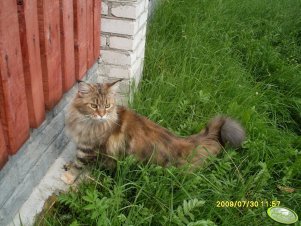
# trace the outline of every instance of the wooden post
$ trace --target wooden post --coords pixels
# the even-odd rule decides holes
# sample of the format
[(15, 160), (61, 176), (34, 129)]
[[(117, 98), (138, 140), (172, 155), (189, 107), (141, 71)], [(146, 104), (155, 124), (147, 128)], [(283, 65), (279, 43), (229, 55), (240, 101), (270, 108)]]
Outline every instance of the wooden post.
[(101, 0), (94, 0), (94, 14), (93, 12), (94, 17), (94, 21), (93, 28), (94, 26), (93, 32), (94, 30), (94, 59), (96, 60), (99, 58), (100, 54), (100, 22), (101, 16), (100, 18), (101, 12)]
[(87, 5), (86, 0), (74, 0), (74, 21), (75, 43), (75, 69), (76, 79), (80, 79), (85, 75), (87, 68), (87, 38), (86, 34), (87, 18), (87, 12), (86, 7)]
[(61, 12), (60, 10), (61, 17), (60, 15), (61, 21), (60, 20), (61, 30), (61, 52), (62, 64), (63, 86), (63, 91), (67, 91), (72, 87), (75, 82), (75, 66), (74, 43), (74, 25), (73, 4), (73, 0), (60, 0), (60, 4)]
[(6, 145), (4, 136), (1, 123), (0, 124), (0, 171), (6, 162), (7, 162), (8, 158), (7, 147)]
[(94, 23), (94, 1), (92, 0), (87, 0), (87, 24), (86, 28), (87, 40), (87, 64), (88, 68), (92, 67), (95, 61), (94, 58), (94, 45), (93, 41), (94, 37), (93, 27)]
[(9, 153), (12, 154), (16, 153), (16, 152), (29, 136), (29, 125), (27, 104), (25, 84), (23, 71), (22, 56), (20, 42), (20, 38), (16, 0), (7, 0), (3, 1), (0, 1), (0, 116), (3, 128), (4, 135), (7, 146), (8, 144)]
[(38, 8), (39, 30), (40, 39), (41, 55), (42, 68), (43, 76), (43, 84), (45, 103), (47, 109), (51, 109), (60, 99), (62, 95), (62, 81), (61, 58), (60, 33), (60, 7), (59, 0), (38, 0)]
[(38, 127), (43, 121), (45, 117), (45, 107), (43, 90), (42, 73), (41, 63), (40, 56), (40, 51), (39, 32), (38, 25), (37, 4), (37, 0), (24, 0), (18, 2), (18, 10), (19, 24), (21, 44), (23, 61), (23, 66), (25, 82), (30, 126), (34, 128)]

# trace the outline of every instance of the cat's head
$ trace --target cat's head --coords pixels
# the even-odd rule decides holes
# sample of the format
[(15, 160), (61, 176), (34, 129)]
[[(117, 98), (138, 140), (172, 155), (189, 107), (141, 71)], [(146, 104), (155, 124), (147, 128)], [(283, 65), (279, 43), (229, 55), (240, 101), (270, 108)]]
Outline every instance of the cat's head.
[(88, 118), (102, 122), (113, 120), (116, 120), (116, 104), (115, 100), (116, 88), (116, 84), (123, 79), (118, 80), (111, 83), (88, 83), (81, 81), (78, 82), (78, 91), (77, 95), (73, 101), (73, 106), (79, 113)]

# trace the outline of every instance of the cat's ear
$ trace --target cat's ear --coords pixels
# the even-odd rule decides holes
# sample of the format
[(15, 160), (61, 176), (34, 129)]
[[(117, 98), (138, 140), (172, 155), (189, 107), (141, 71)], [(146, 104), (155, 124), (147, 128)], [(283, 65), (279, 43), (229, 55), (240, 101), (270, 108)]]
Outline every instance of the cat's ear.
[(115, 81), (110, 83), (107, 83), (107, 85), (111, 93), (116, 93), (116, 92), (118, 89), (119, 88), (118, 83), (124, 79), (119, 79)]
[(110, 87), (110, 88), (114, 86), (114, 85), (123, 80), (122, 78), (120, 79), (119, 79), (111, 83), (108, 83), (108, 87)]
[(88, 94), (92, 91), (92, 87), (91, 85), (87, 83), (82, 81), (78, 81), (78, 93), (80, 96), (84, 96)]

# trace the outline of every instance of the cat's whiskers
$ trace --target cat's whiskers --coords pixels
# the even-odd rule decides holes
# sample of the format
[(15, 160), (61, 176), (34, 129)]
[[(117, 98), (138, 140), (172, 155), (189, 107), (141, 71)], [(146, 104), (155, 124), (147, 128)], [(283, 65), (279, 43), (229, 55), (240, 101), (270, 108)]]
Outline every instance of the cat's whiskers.
[(93, 118), (89, 115), (81, 115), (84, 117), (82, 117), (77, 121), (80, 122), (84, 122), (92, 119)]
[(116, 122), (118, 118), (116, 116), (116, 118), (112, 116), (108, 116), (108, 120), (111, 120), (109, 121), (119, 126), (122, 126)]

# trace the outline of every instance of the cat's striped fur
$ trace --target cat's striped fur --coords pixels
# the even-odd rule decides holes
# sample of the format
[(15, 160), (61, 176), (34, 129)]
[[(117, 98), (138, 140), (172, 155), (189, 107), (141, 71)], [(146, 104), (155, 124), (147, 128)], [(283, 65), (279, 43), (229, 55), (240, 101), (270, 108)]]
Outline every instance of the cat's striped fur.
[(220, 152), (222, 147), (227, 143), (234, 147), (239, 147), (245, 138), (245, 132), (241, 125), (236, 121), (228, 117), (220, 116), (216, 117), (207, 124), (206, 128), (199, 133), (188, 137), (178, 137), (159, 125), (127, 108), (115, 104), (114, 86), (117, 81), (113, 83), (95, 84), (90, 84), (80, 81), (78, 93), (71, 104), (66, 120), (66, 127), (69, 134), (77, 145), (78, 149), (77, 156), (79, 160), (76, 165), (80, 168), (84, 161), (98, 157), (107, 167), (112, 167), (116, 159), (126, 155), (134, 155), (138, 160), (145, 161), (150, 161), (164, 166), (169, 165), (181, 166), (189, 161), (196, 167), (202, 164), (208, 155), (216, 155)]

